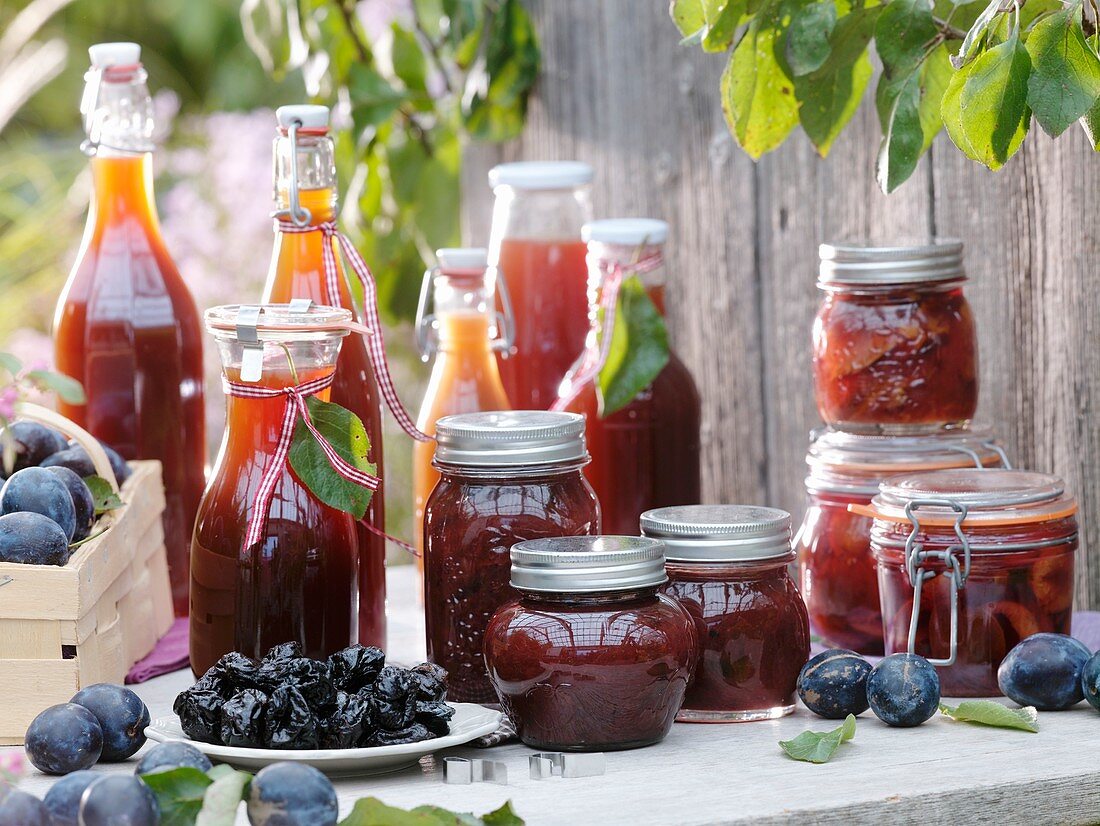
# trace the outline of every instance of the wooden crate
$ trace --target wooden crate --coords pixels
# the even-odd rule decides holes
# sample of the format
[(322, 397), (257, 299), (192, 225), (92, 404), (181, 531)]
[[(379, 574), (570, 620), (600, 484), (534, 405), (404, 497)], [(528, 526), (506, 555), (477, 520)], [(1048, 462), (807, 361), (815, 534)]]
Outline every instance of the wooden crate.
[(98, 682), (121, 683), (131, 666), (150, 652), (174, 621), (161, 516), (165, 505), (160, 461), (132, 461), (133, 473), (119, 492), (125, 506), (105, 514), (94, 530), (109, 527), (102, 535), (79, 547), (64, 567), (0, 563), (0, 745), (20, 744), (30, 722), (43, 708), (68, 701), (79, 688)]

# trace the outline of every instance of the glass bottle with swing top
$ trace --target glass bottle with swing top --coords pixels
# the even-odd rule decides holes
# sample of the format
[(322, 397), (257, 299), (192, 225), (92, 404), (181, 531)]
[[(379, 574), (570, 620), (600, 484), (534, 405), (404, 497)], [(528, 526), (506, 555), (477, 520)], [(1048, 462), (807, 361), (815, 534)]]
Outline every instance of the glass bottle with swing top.
[[(338, 252), (335, 238), (320, 231), (321, 226), (336, 221), (337, 187), (333, 141), (329, 134), (329, 109), (323, 106), (297, 105), (277, 109), (277, 133), (274, 143), (274, 192), (277, 221), (305, 231), (280, 231), (277, 227), (271, 265), (263, 296), (264, 302), (288, 302), (296, 298), (308, 298), (321, 305), (341, 306), (357, 315), (345, 267)], [(332, 401), (352, 411), (363, 423), (371, 444), (369, 458), (383, 476), (383, 439), (380, 392), (363, 337), (357, 335), (348, 336), (341, 347), (331, 392)], [(386, 631), (385, 539), (384, 494), (381, 488), (373, 496), (364, 520), (375, 529), (357, 525), (360, 549), (359, 618), (359, 639), (362, 644), (384, 646)], [(325, 274), (323, 258), (325, 244), (333, 251), (338, 295), (333, 293)]]
[[(233, 651), (259, 658), (275, 644), (298, 641), (307, 656), (320, 659), (356, 641), (358, 538), (353, 517), (319, 502), (285, 463), (279, 469), (277, 459), (291, 401), (285, 390), (332, 376), (352, 314), (346, 309), (297, 303), (256, 307), (223, 306), (206, 310), (205, 321), (221, 355), (227, 398), (227, 424), (213, 472), (199, 508), (191, 552), (190, 658), (193, 671), (201, 675), (224, 654)], [(256, 513), (263, 479), (276, 472), (270, 506), (260, 516), (262, 528), (259, 541), (249, 544), (245, 536)], [(330, 400), (331, 392), (327, 386), (312, 394), (323, 401)]]

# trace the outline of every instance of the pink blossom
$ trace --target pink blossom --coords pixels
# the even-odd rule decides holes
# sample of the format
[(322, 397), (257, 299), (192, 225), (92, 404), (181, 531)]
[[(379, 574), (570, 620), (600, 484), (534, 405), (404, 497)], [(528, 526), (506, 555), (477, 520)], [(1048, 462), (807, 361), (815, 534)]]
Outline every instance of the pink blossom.
[(21, 777), (25, 775), (26, 771), (26, 762), (24, 754), (21, 750), (8, 750), (0, 754), (0, 782), (6, 782), (13, 785), (17, 783)]
[(0, 419), (11, 421), (15, 415), (15, 405), (18, 399), (18, 390), (13, 386), (7, 386), (0, 389)]

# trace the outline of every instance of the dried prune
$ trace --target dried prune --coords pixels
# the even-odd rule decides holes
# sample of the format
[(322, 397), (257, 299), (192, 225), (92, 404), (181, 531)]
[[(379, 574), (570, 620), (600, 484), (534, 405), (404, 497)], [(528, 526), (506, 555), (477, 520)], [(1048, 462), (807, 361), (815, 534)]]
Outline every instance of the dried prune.
[(264, 656), (263, 661), (268, 662), (287, 659), (300, 658), (304, 656), (303, 650), (301, 644), (296, 641), (291, 641), (272, 646)]
[(221, 677), (226, 683), (236, 689), (251, 688), (258, 688), (257, 679), (259, 665), (255, 660), (243, 654), (236, 652), (231, 652), (222, 656), (208, 671), (204, 677), (212, 674), (217, 677)]
[(436, 736), (444, 736), (450, 733), (449, 721), (455, 715), (455, 709), (444, 702), (418, 702), (416, 707), (415, 722), (421, 724)]
[(264, 718), (267, 701), (267, 696), (256, 689), (246, 689), (237, 693), (222, 706), (220, 720), (220, 731), (221, 741), (227, 746), (250, 748), (263, 746), (264, 736)]
[(434, 739), (435, 735), (430, 732), (425, 726), (419, 723), (414, 723), (405, 728), (395, 731), (378, 730), (366, 741), (365, 746), (385, 746), (412, 743), (430, 739)]
[(316, 748), (318, 744), (317, 720), (301, 692), (295, 686), (283, 686), (278, 688), (270, 695), (267, 705), (264, 728), (264, 743), (268, 748), (279, 749), (309, 749)]
[(394, 666), (386, 666), (380, 673), (369, 693), (376, 720), (381, 728), (391, 731), (398, 731), (406, 728), (412, 723), (415, 715), (417, 697), (416, 684), (410, 672)]
[(213, 691), (198, 689), (193, 687), (179, 694), (173, 703), (173, 711), (179, 716), (182, 730), (192, 740), (216, 744), (220, 743), (220, 711), (224, 702), (221, 696)]
[(363, 739), (373, 734), (375, 728), (372, 724), (371, 703), (360, 696), (341, 691), (337, 693), (332, 709), (328, 715), (320, 721), (319, 743), (322, 748), (350, 748), (358, 746)]
[(270, 692), (281, 686), (292, 686), (298, 689), (311, 707), (316, 709), (331, 704), (335, 696), (335, 690), (329, 677), (329, 669), (327, 663), (302, 657), (265, 661), (257, 671), (259, 685)]
[(208, 691), (212, 691), (227, 699), (235, 694), (237, 690), (235, 686), (231, 684), (224, 674), (217, 672), (213, 667), (205, 674), (192, 686), (192, 690)]
[(385, 664), (385, 655), (379, 648), (371, 646), (353, 645), (331, 655), (328, 659), (332, 682), (338, 689), (353, 693), (374, 681)]
[(408, 671), (415, 682), (418, 700), (422, 702), (434, 702), (443, 701), (446, 696), (446, 687), (447, 671), (437, 664), (424, 662), (418, 665)]

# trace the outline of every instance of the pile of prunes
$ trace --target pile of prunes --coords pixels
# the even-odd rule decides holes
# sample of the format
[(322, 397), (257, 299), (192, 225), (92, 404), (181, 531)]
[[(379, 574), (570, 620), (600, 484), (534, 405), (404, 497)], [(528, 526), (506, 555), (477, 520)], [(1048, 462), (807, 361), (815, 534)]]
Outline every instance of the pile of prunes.
[(278, 749), (332, 749), (383, 746), (417, 742), (447, 735), (455, 709), (445, 703), (447, 671), (428, 662), (407, 669), (385, 664), (385, 654), (379, 648), (353, 645), (321, 661), (305, 657), (298, 642), (275, 645), (260, 662), (237, 652), (226, 654), (191, 687), (177, 696), (173, 707), (187, 736), (193, 740), (235, 747)]

